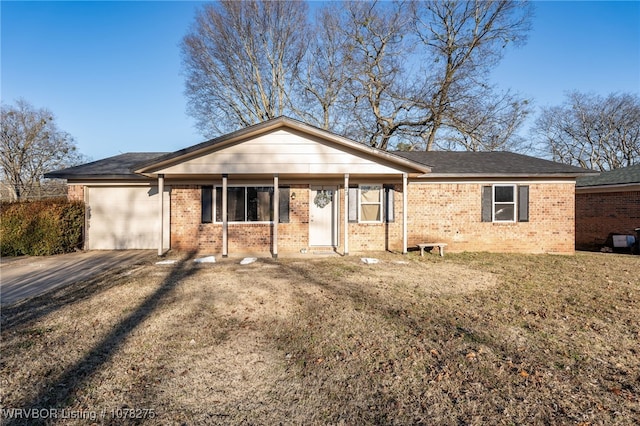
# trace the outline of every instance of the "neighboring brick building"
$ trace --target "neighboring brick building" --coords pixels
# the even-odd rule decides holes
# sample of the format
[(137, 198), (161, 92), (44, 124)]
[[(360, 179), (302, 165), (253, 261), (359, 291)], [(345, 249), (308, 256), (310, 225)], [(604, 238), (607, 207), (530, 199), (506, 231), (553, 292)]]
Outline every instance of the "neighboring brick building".
[(576, 247), (580, 249), (598, 249), (605, 245), (611, 234), (622, 234), (635, 235), (635, 229), (640, 227), (640, 164), (602, 173), (598, 176), (582, 177), (577, 180), (576, 189)]
[(68, 179), (70, 196), (87, 202), (87, 249), (157, 248), (159, 252), (174, 249), (226, 255), (230, 253), (309, 253), (332, 250), (342, 253), (387, 250), (404, 252), (419, 243), (444, 242), (450, 251), (480, 251), (546, 253), (574, 253), (574, 187), (576, 177), (591, 173), (586, 170), (535, 158), (506, 152), (384, 152), (283, 116), (173, 153), (130, 153), (47, 174), (48, 177)]

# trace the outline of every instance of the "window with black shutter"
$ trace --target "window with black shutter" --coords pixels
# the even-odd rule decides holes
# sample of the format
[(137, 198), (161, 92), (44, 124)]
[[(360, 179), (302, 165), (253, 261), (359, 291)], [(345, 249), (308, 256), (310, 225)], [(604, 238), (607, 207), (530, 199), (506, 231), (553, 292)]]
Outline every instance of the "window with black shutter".
[(289, 223), (290, 219), (289, 215), (290, 203), (290, 187), (279, 187), (279, 223)]
[(352, 223), (358, 223), (358, 199), (359, 195), (357, 187), (349, 187), (348, 191), (348, 221)]
[(385, 222), (390, 223), (395, 222), (394, 213), (394, 193), (395, 193), (393, 185), (384, 185), (384, 198), (385, 204), (384, 208), (385, 214)]
[[(227, 220), (230, 222), (260, 222), (264, 223), (273, 221), (274, 208), (273, 204), (274, 198), (274, 190), (273, 186), (231, 186), (227, 188)], [(279, 223), (289, 223), (289, 213), (290, 191), (289, 187), (279, 187)], [(222, 187), (217, 186), (213, 191), (215, 194), (215, 222), (218, 223), (222, 222)]]
[(213, 217), (212, 218), (213, 206), (213, 186), (201, 186), (201, 223), (212, 223)]
[(482, 222), (529, 222), (529, 187), (525, 185), (501, 184), (496, 184), (489, 186), (483, 186), (481, 197), (481, 218)]

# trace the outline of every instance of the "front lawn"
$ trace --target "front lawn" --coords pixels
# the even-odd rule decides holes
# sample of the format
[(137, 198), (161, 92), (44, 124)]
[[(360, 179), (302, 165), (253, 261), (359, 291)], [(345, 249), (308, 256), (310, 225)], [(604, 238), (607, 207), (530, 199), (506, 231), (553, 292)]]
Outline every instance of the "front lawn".
[(32, 419), (16, 419), (15, 409), (40, 409), (40, 417), (59, 415), (58, 424), (119, 424), (125, 415), (130, 423), (159, 424), (562, 424), (634, 424), (640, 417), (640, 256), (582, 253), (575, 256), (475, 254), (408, 256), (380, 253), (378, 264), (364, 265), (358, 256), (262, 260), (244, 267), (235, 260), (199, 265), (186, 261), (172, 266), (147, 264), (115, 272), (96, 281), (75, 285), (30, 301), (3, 308), (0, 365), (0, 396), (3, 424), (33, 424)]

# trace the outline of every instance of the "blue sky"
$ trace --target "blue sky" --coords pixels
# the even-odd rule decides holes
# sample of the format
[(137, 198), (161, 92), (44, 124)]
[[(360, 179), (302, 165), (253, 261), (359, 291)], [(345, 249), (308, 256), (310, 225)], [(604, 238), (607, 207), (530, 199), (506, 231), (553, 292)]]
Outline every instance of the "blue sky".
[[(117, 2), (20, 2), (2, 1), (0, 5), (1, 23), (1, 79), (0, 94), (3, 103), (12, 103), (20, 96), (37, 107), (47, 107), (56, 115), (59, 127), (75, 137), (80, 152), (94, 160), (131, 151), (174, 151), (204, 140), (193, 127), (194, 121), (187, 116), (179, 44), (192, 22), (199, 3), (159, 1)], [(569, 89), (606, 95), (611, 92), (640, 92), (640, 2), (547, 2), (535, 2), (536, 12), (528, 43), (522, 48), (509, 50), (491, 78), (502, 89), (508, 88), (534, 100), (535, 107), (559, 104)]]

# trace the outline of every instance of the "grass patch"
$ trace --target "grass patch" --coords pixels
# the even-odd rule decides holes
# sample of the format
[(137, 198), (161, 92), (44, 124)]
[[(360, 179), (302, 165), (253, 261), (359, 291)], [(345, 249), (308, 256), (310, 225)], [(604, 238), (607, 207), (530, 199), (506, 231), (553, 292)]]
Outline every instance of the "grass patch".
[(103, 277), (108, 286), (84, 287), (81, 297), (70, 288), (68, 298), (46, 314), (30, 321), (17, 321), (28, 302), (2, 309), (2, 357), (0, 361), (0, 396), (3, 408), (64, 408), (68, 410), (105, 410), (107, 424), (113, 409), (152, 409), (156, 418), (143, 420), (147, 424), (274, 424), (281, 423), (308, 424), (631, 424), (640, 417), (640, 283), (637, 256), (585, 253), (574, 256), (474, 254), (423, 257), (380, 254), (381, 264), (363, 265), (357, 257), (262, 260), (244, 267), (230, 260), (211, 265), (184, 263), (172, 268), (149, 264), (126, 274)]

